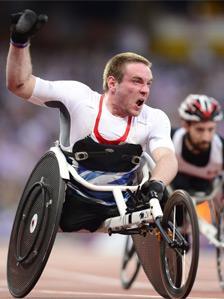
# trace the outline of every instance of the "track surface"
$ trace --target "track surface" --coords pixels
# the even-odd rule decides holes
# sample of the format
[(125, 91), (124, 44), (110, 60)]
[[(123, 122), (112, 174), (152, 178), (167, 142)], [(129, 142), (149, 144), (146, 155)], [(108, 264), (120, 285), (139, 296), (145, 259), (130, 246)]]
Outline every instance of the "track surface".
[[(63, 234), (59, 233), (57, 237), (47, 264), (43, 273), (35, 287), (26, 298), (33, 298), (37, 299), (42, 298), (49, 299), (60, 298), (99, 299), (103, 298), (114, 299), (151, 298), (160, 298), (145, 277), (142, 268), (138, 277), (131, 290), (123, 290), (120, 283), (119, 276), (119, 271), (121, 259), (121, 253), (123, 249), (124, 241), (123, 236), (117, 236), (109, 237), (105, 235), (96, 234), (90, 238), (86, 235), (80, 239), (80, 234)], [(198, 273), (194, 286), (189, 298), (224, 298), (224, 293), (220, 290), (217, 279), (215, 251), (212, 247), (208, 250), (201, 249)], [(7, 287), (6, 276), (7, 242), (0, 239), (0, 299), (7, 299), (12, 298)]]

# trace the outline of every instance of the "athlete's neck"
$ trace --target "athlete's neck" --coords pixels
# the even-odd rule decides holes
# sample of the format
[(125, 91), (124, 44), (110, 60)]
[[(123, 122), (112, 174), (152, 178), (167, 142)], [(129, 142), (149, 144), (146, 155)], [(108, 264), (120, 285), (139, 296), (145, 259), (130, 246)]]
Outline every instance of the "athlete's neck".
[(114, 99), (108, 95), (105, 95), (104, 97), (104, 101), (107, 108), (109, 110), (112, 115), (117, 116), (123, 118), (127, 117), (128, 116), (127, 112), (123, 111), (123, 109), (119, 106), (121, 105), (118, 105)]

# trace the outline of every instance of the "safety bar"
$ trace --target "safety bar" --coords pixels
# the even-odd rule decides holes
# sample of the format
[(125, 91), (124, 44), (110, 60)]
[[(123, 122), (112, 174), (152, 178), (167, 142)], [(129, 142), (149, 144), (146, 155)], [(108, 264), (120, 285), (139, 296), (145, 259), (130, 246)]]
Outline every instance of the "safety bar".
[(153, 162), (147, 162), (149, 158), (146, 156), (144, 156), (146, 162), (144, 164), (142, 168), (143, 178), (141, 183), (137, 185), (132, 186), (126, 185), (96, 185), (88, 182), (79, 175), (76, 170), (72, 165), (68, 164), (68, 169), (74, 179), (85, 187), (91, 190), (96, 191), (104, 191), (112, 192), (116, 203), (120, 214), (121, 216), (125, 215), (127, 208), (124, 197), (122, 193), (122, 191), (128, 191), (126, 190), (135, 191), (143, 184), (149, 179), (150, 164), (148, 164)]
[[(222, 189), (224, 183), (224, 179), (223, 175), (222, 175), (215, 180), (218, 181), (213, 184), (215, 184), (214, 188), (210, 194), (206, 195), (206, 194), (202, 192), (198, 192), (197, 195), (191, 195), (191, 197), (193, 201), (195, 204), (199, 204), (205, 201), (210, 201), (214, 199), (219, 193)], [(172, 194), (174, 191), (174, 189), (169, 185), (168, 184), (167, 189), (169, 194)]]
[(80, 183), (85, 187), (91, 190), (98, 191), (109, 191), (113, 192), (113, 190), (115, 190), (126, 191), (127, 189), (131, 191), (136, 191), (138, 187), (145, 183), (149, 178), (149, 173), (150, 171), (154, 166), (155, 165), (152, 159), (148, 154), (144, 152), (142, 156), (145, 161), (145, 162), (142, 168), (143, 178), (141, 183), (137, 185), (96, 185), (88, 182), (79, 175), (76, 170), (72, 165), (68, 164), (68, 169), (69, 171), (76, 181)]
[(213, 191), (210, 194), (206, 195), (206, 194), (191, 196), (194, 202), (197, 204), (201, 203), (205, 201), (210, 201), (214, 199), (219, 193), (222, 189), (224, 181), (222, 176), (221, 178), (217, 178), (218, 181), (214, 187)]
[(142, 157), (142, 164), (143, 162), (142, 170), (143, 178), (140, 184), (136, 185), (97, 185), (90, 183), (81, 177), (73, 166), (67, 162), (65, 156), (60, 148), (58, 143), (56, 143), (55, 146), (50, 149), (53, 153), (54, 152), (58, 160), (60, 171), (61, 177), (65, 179), (69, 179), (69, 172), (75, 180), (82, 185), (87, 188), (94, 191), (112, 192), (120, 214), (121, 216), (125, 215), (127, 208), (124, 197), (122, 192), (129, 190), (133, 192), (135, 191), (143, 184), (149, 179), (149, 174), (155, 165), (155, 164), (151, 157), (147, 153), (143, 152)]

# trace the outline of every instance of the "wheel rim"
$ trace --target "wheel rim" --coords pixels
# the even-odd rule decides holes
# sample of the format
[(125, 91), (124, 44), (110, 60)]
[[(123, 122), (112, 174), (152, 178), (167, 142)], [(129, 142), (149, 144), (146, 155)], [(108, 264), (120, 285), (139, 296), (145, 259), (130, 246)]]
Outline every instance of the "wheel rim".
[[(168, 228), (168, 234), (171, 240), (176, 240), (179, 245), (172, 248), (164, 241), (162, 241), (161, 248), (161, 266), (163, 274), (162, 277), (167, 291), (170, 296), (176, 298), (182, 298), (188, 295), (193, 285), (196, 275), (198, 263), (199, 249), (199, 233), (196, 213), (190, 198), (185, 193), (176, 191), (172, 200), (170, 198), (170, 203), (167, 208), (165, 206), (164, 217), (164, 224), (167, 228), (169, 221), (174, 225)], [(178, 230), (183, 237), (178, 236)]]
[[(48, 208), (47, 201), (47, 190), (44, 184), (45, 183), (41, 181), (36, 183), (31, 187), (23, 204), (21, 211), (20, 217), (19, 224), (16, 235), (16, 259), (18, 263), (27, 263), (37, 255), (39, 251), (44, 235), (44, 229), (47, 223)], [(48, 200), (51, 199), (49, 195)], [(39, 198), (39, 193), (41, 194)], [(27, 200), (29, 197), (29, 201)]]
[(30, 292), (38, 280), (45, 266), (49, 256), (57, 233), (65, 192), (65, 184), (60, 177), (58, 162), (53, 152), (48, 152), (37, 164), (30, 176), (25, 187), (17, 209), (11, 234), (9, 245), (7, 261), (7, 280), (10, 293), (15, 297), (24, 297)]

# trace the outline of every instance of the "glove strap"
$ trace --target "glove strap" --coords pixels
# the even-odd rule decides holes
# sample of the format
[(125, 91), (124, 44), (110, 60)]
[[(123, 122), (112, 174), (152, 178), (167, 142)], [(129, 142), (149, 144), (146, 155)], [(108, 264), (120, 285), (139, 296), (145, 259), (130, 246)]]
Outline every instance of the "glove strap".
[(151, 198), (157, 198), (158, 200), (159, 197), (157, 192), (155, 191), (149, 191), (148, 193), (148, 197)]
[(24, 43), (15, 42), (11, 39), (13, 38), (10, 39), (10, 44), (11, 44), (16, 47), (19, 48), (24, 48), (26, 47), (31, 43), (28, 41)]

